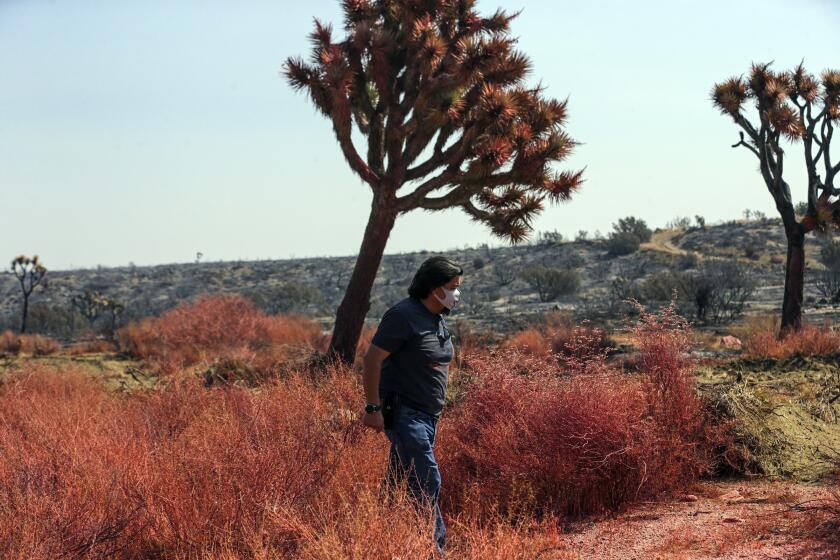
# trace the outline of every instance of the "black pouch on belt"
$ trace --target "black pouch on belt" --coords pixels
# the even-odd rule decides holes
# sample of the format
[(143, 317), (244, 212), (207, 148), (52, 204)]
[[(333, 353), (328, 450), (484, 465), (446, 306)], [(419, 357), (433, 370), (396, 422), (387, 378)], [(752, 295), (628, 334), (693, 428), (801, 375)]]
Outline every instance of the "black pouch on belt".
[(399, 407), (399, 394), (389, 392), (383, 395), (382, 406), (382, 412), (384, 423), (384, 429), (391, 429), (393, 426), (395, 416)]

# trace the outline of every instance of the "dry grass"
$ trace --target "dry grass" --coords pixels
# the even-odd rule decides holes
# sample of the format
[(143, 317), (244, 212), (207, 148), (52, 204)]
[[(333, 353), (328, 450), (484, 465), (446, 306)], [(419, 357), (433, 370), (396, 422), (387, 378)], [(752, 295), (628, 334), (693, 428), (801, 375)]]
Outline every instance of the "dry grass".
[(742, 340), (744, 355), (749, 358), (764, 358), (783, 359), (795, 356), (825, 356), (840, 352), (840, 334), (832, 329), (830, 324), (826, 323), (821, 326), (809, 324), (803, 324), (801, 331), (790, 333), (782, 339), (778, 337), (780, 322), (778, 316), (754, 316), (747, 318), (741, 327), (733, 329), (733, 333)]
[(148, 318), (138, 323), (129, 324), (118, 331), (119, 348), (130, 356), (144, 360), (164, 373), (172, 373), (189, 366), (213, 362), (223, 358), (233, 358), (259, 371), (268, 371), (274, 365), (287, 359), (299, 349), (324, 349), (327, 340), (319, 325), (308, 318), (291, 315), (269, 316), (257, 309), (251, 301), (239, 295), (205, 295), (191, 302), (180, 305), (159, 317)]
[(25, 354), (38, 356), (49, 355), (56, 353), (61, 349), (60, 343), (53, 339), (42, 335), (21, 335), (13, 333), (12, 331), (6, 330), (0, 336), (0, 355), (16, 355)]
[[(0, 388), (0, 557), (13, 559), (92, 558), (233, 558), (268, 559), (425, 558), (431, 551), (431, 517), (399, 492), (394, 501), (382, 500), (381, 489), (388, 447), (384, 435), (362, 430), (358, 418), (363, 397), (359, 379), (352, 369), (330, 365), (316, 380), (303, 369), (291, 368), (285, 376), (265, 379), (256, 390), (234, 385), (206, 388), (200, 379), (174, 366), (212, 357), (227, 357), (282, 340), (313, 344), (307, 324), (273, 323), (236, 299), (201, 301), (144, 324), (124, 339), (143, 358), (169, 363), (170, 373), (156, 389), (127, 393), (106, 391), (98, 380), (72, 364), (59, 369), (29, 362), (8, 376)], [(647, 370), (640, 376), (609, 370), (571, 375), (554, 357), (537, 356), (512, 348), (477, 352), (466, 359), (463, 395), (442, 417), (437, 450), (444, 481), (442, 505), (448, 521), (452, 558), (576, 558), (557, 526), (562, 518), (621, 508), (634, 501), (683, 487), (709, 467), (700, 404), (684, 395), (691, 390), (683, 346), (686, 339), (679, 322), (644, 314), (636, 335)]]
[[(442, 467), (450, 479), (446, 497), (457, 509), (481, 516), (490, 511), (516, 520), (545, 514), (574, 516), (617, 509), (630, 502), (686, 485), (712, 467), (712, 449), (719, 443), (717, 426), (710, 426), (698, 397), (687, 355), (690, 332), (669, 307), (658, 314), (644, 313), (635, 333), (644, 375), (632, 376), (605, 367), (588, 374), (579, 370), (569, 377), (567, 368), (550, 358), (510, 346), (469, 359), (471, 383), (461, 390), (464, 395), (449, 416), (442, 439)], [(597, 346), (590, 346), (589, 354), (579, 354), (581, 362), (601, 355)]]
[(612, 349), (613, 343), (603, 329), (575, 324), (570, 315), (555, 310), (545, 314), (540, 323), (533, 327), (514, 333), (502, 342), (503, 347), (517, 349), (522, 352), (536, 356), (548, 357), (553, 356), (572, 373), (593, 373), (604, 370), (607, 353)]

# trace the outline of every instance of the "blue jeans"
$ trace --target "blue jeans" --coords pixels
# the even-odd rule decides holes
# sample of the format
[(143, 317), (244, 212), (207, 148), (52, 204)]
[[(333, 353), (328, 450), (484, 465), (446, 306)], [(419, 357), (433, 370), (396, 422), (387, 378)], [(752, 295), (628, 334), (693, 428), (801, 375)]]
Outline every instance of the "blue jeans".
[(392, 428), (384, 431), (391, 443), (386, 483), (390, 489), (394, 483), (398, 483), (408, 477), (408, 490), (421, 504), (434, 507), (435, 523), (433, 538), (436, 548), (441, 552), (445, 544), (446, 531), (439, 503), (439, 497), (441, 485), (441, 475), (433, 451), (437, 420), (434, 416), (401, 403), (396, 413)]

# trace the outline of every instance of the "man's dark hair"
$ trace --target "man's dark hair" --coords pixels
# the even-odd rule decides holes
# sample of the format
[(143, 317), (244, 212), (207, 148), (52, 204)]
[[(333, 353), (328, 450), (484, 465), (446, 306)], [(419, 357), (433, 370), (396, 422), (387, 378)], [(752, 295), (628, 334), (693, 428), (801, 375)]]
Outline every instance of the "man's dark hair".
[(418, 299), (422, 299), (428, 296), (433, 289), (445, 285), (454, 278), (463, 274), (463, 270), (461, 266), (447, 258), (442, 256), (435, 256), (429, 258), (422, 263), (415, 275), (408, 290), (409, 296)]

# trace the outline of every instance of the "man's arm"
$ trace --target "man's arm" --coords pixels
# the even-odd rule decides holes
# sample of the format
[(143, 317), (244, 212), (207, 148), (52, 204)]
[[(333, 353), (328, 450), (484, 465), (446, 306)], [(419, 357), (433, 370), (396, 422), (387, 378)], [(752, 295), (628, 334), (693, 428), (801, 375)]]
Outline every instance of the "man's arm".
[[(379, 394), (379, 386), (381, 374), (381, 366), (383, 361), (391, 353), (371, 343), (363, 359), (363, 383), (366, 402), (374, 404), (381, 404)], [(384, 421), (380, 410), (372, 414), (363, 413), (363, 422), (365, 425), (380, 431), (384, 429)]]

